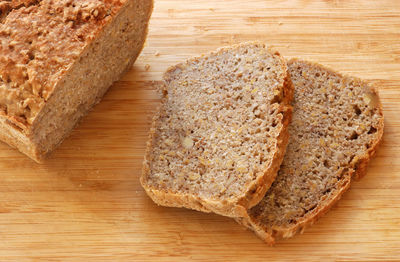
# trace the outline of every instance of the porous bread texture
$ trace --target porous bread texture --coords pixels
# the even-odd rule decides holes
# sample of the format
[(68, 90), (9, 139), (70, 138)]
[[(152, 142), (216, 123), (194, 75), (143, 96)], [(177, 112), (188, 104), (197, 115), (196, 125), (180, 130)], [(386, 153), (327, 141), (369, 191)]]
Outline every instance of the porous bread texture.
[(383, 134), (384, 120), (381, 105), (377, 91), (367, 83), (357, 78), (345, 76), (323, 66), (309, 62), (294, 59), (288, 62), (289, 70), (294, 87), (293, 118), (289, 129), (290, 139), (284, 159), (275, 181), (265, 196), (259, 204), (248, 210), (248, 217), (237, 221), (252, 229), (257, 235), (270, 244), (274, 243), (275, 238), (288, 238), (299, 232), (303, 232), (306, 227), (312, 224), (334, 204), (350, 186), (351, 178), (361, 178), (366, 172), (367, 164), (375, 152)]
[(246, 209), (256, 204), (262, 198), (274, 179), (284, 154), (288, 139), (287, 127), (290, 120), (291, 112), (290, 102), (293, 95), (293, 89), (289, 77), (285, 60), (276, 52), (266, 48), (264, 44), (251, 42), (220, 49), (215, 52), (195, 58), (171, 68), (164, 74), (164, 93), (159, 113), (154, 118), (146, 151), (141, 182), (148, 195), (159, 205), (175, 207), (184, 207), (206, 212), (212, 212), (231, 217), (243, 216)]
[(8, 6), (0, 6), (4, 16), (0, 24), (0, 139), (39, 162), (61, 142), (78, 122), (101, 98), (107, 90), (134, 62), (142, 49), (147, 32), (147, 28), (153, 5), (152, 0), (98, 0), (44, 0), (38, 1), (26, 0), (8, 2)]

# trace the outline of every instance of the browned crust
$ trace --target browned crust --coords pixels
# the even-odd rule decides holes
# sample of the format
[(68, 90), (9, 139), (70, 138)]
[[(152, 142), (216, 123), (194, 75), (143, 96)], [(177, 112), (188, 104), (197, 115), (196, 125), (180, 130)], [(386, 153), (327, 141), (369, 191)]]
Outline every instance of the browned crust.
[[(153, 201), (159, 205), (173, 207), (184, 207), (205, 212), (213, 212), (222, 215), (232, 217), (242, 217), (246, 215), (246, 210), (257, 204), (263, 198), (276, 176), (278, 170), (283, 158), (289, 138), (288, 128), (292, 114), (292, 108), (290, 104), (293, 97), (293, 88), (287, 68), (286, 61), (282, 58), (278, 52), (269, 49), (269, 51), (279, 56), (284, 66), (284, 71), (286, 74), (282, 81), (282, 99), (279, 110), (283, 115), (281, 131), (277, 139), (277, 148), (270, 165), (266, 167), (263, 175), (259, 177), (249, 186), (246, 194), (235, 201), (230, 202), (226, 201), (222, 202), (209, 199), (204, 199), (188, 194), (179, 194), (172, 192), (167, 192), (150, 187), (146, 182), (146, 178), (149, 176), (150, 172), (149, 162), (150, 156), (153, 146), (152, 142), (156, 131), (156, 124), (160, 117), (159, 113), (153, 118), (153, 122), (150, 131), (145, 156), (142, 175), (140, 179), (141, 183), (147, 194), (151, 197)], [(242, 45), (252, 44), (248, 42), (228, 47), (221, 48), (210, 54), (218, 54), (228, 49), (235, 48)], [(184, 63), (181, 63), (168, 69), (165, 74), (177, 68), (184, 66)], [(204, 54), (199, 57), (189, 59), (186, 63), (210, 55)], [(257, 45), (262, 43), (255, 42)]]
[[(289, 238), (293, 236), (297, 233), (303, 233), (306, 228), (314, 223), (322, 216), (327, 213), (330, 209), (342, 196), (350, 187), (351, 181), (353, 179), (357, 180), (363, 177), (366, 173), (368, 163), (375, 154), (378, 147), (382, 140), (384, 128), (384, 119), (382, 107), (377, 89), (371, 86), (370, 91), (378, 97), (378, 102), (377, 107), (381, 116), (381, 118), (377, 130), (378, 134), (377, 139), (373, 141), (371, 146), (366, 153), (355, 157), (351, 162), (348, 167), (344, 167), (337, 172), (343, 173), (343, 178), (340, 185), (336, 191), (330, 195), (330, 197), (322, 200), (316, 209), (309, 213), (296, 224), (288, 228), (280, 227), (275, 227), (271, 229), (265, 228), (247, 214), (247, 216), (243, 218), (237, 218), (236, 221), (254, 231), (256, 235), (266, 242), (267, 244), (272, 245), (275, 243), (275, 239)], [(309, 62), (301, 60), (307, 64), (320, 67), (332, 73), (338, 74), (338, 72), (317, 63)], [(360, 79), (352, 77), (363, 83), (368, 86), (368, 84)], [(288, 63), (299, 60), (300, 59), (292, 58)], [(346, 78), (349, 76), (339, 74), (342, 78)]]
[[(33, 131), (37, 125), (38, 117), (30, 126), (23, 121), (13, 116), (1, 114), (0, 117), (0, 140), (6, 143), (10, 146), (17, 149), (21, 152), (29, 157), (37, 163), (43, 163), (51, 151), (47, 152), (41, 152), (38, 147), (33, 138)], [(102, 34), (105, 30), (99, 30), (93, 38), (94, 40), (87, 44), (81, 53), (81, 55), (87, 51), (96, 41)], [(124, 7), (129, 4), (129, 2), (134, 0), (128, 0), (124, 5), (112, 19), (106, 23), (102, 25), (103, 29), (111, 24), (121, 12)], [(126, 67), (120, 76), (124, 75), (131, 67), (137, 58), (138, 57), (131, 57)], [(143, 39), (140, 51), (138, 53), (140, 56), (141, 51), (144, 47), (144, 43), (148, 33), (148, 23), (144, 32)], [(70, 132), (63, 135), (63, 138), (52, 148), (55, 149), (65, 138), (69, 136)], [(153, 10), (154, 4), (153, 0), (151, 0), (151, 6), (148, 11), (150, 16)], [(80, 55), (70, 67), (71, 68), (76, 64), (81, 56)], [(15, 126), (20, 128), (19, 132), (15, 130)], [(92, 105), (94, 106), (100, 101), (101, 98)], [(64, 79), (60, 79), (56, 85), (61, 82)], [(68, 75), (67, 72), (64, 77)], [(79, 124), (78, 121), (75, 126)], [(40, 109), (43, 110), (44, 106)]]
[(40, 155), (34, 146), (32, 140), (31, 142), (30, 136), (27, 136), (21, 132), (21, 128), (13, 121), (11, 121), (12, 117), (2, 115), (0, 118), (0, 140), (6, 143), (12, 147), (17, 149), (26, 155), (38, 162)]
[(263, 176), (259, 177), (252, 185), (247, 192), (247, 194), (238, 201), (238, 204), (248, 209), (254, 206), (259, 203), (266, 193), (275, 179), (278, 171), (283, 160), (289, 140), (289, 126), (292, 116), (292, 107), (290, 104), (293, 98), (294, 91), (292, 83), (290, 79), (290, 74), (288, 74), (284, 80), (283, 95), (283, 99), (282, 103), (279, 108), (279, 112), (281, 112), (283, 116), (282, 123), (282, 129), (277, 139), (277, 147), (270, 166), (266, 170)]

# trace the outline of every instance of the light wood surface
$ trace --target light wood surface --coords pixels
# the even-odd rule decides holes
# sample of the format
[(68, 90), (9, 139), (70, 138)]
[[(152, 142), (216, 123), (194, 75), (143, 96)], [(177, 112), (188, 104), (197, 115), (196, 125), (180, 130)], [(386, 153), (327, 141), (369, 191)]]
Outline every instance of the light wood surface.
[[(200, 1), (160, 0), (156, 2), (146, 47), (130, 72), (107, 93), (104, 99), (83, 121), (45, 164), (39, 165), (4, 144), (0, 144), (0, 261), (48, 260), (57, 261), (122, 261), (145, 260), (152, 261), (207, 260), (212, 261), (341, 260), (400, 260), (400, 1), (330, 0), (321, 1), (301, 0), (279, 1), (252, 0)], [(368, 80), (379, 87), (385, 114), (385, 130), (384, 141), (365, 178), (353, 184), (351, 189), (335, 207), (313, 227), (291, 239), (278, 242), (275, 247), (268, 247), (254, 235), (228, 218), (182, 209), (158, 207), (146, 196), (139, 183), (144, 147), (152, 116), (159, 102), (156, 86), (166, 68), (191, 56), (210, 51), (222, 46), (247, 40), (262, 40), (272, 45), (287, 57), (297, 56), (310, 59)]]

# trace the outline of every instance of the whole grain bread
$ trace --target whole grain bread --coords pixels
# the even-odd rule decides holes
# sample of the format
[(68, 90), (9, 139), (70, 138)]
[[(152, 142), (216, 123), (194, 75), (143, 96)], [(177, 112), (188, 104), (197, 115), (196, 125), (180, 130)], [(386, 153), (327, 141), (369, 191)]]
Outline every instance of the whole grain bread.
[(58, 1), (48, 0), (19, 0), (17, 1), (1, 1), (0, 7), (0, 139), (39, 162), (63, 140), (82, 117), (96, 104), (111, 85), (115, 81), (133, 64), (142, 49), (147, 32), (147, 28), (153, 5), (152, 0), (62, 0)]
[(285, 60), (278, 53), (267, 48), (262, 43), (244, 43), (216, 51), (174, 66), (165, 72), (162, 103), (159, 113), (154, 118), (146, 151), (141, 182), (148, 195), (159, 205), (175, 207), (184, 207), (206, 212), (212, 212), (231, 217), (243, 216), (246, 210), (259, 202), (273, 181), (283, 157), (288, 139), (287, 127), (291, 116), (291, 102), (293, 90), (289, 77)]
[(248, 217), (236, 220), (252, 230), (269, 244), (273, 243), (275, 238), (286, 238), (291, 237), (298, 232), (302, 232), (307, 226), (312, 224), (330, 208), (342, 195), (349, 187), (352, 178), (361, 178), (366, 172), (367, 164), (375, 152), (383, 134), (384, 121), (381, 105), (377, 91), (373, 87), (357, 78), (346, 76), (320, 65), (304, 61), (294, 59), (288, 62), (289, 70), (294, 87), (293, 119), (289, 128), (290, 140), (283, 162), (276, 179), (265, 196), (259, 204), (248, 210)]

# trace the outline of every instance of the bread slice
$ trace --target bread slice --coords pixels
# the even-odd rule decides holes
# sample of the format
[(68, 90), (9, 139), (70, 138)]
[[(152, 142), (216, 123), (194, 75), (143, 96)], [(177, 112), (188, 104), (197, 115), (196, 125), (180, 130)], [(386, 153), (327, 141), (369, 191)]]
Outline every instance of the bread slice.
[(40, 1), (26, 0), (24, 1), (8, 1), (0, 4), (0, 73), (0, 139), (39, 162), (63, 140), (77, 123), (103, 95), (111, 85), (115, 81), (132, 65), (142, 49), (153, 4), (151, 0), (104, 0), (100, 1), (62, 0), (58, 1), (44, 0)]
[(148, 195), (159, 205), (175, 207), (184, 207), (206, 212), (212, 211), (219, 214), (232, 217), (243, 216), (247, 208), (255, 205), (262, 198), (274, 179), (284, 154), (288, 139), (287, 128), (291, 114), (292, 87), (287, 70), (286, 62), (278, 53), (267, 48), (262, 43), (244, 43), (210, 53), (170, 68), (164, 75), (164, 94), (160, 110), (154, 119), (146, 151), (141, 182)]
[(344, 76), (332, 70), (317, 64), (295, 59), (288, 62), (289, 71), (295, 89), (293, 107), (293, 119), (289, 128), (290, 140), (282, 165), (275, 181), (261, 202), (254, 207), (248, 210), (248, 217), (238, 221), (253, 230), (256, 234), (267, 242), (272, 244), (275, 238), (286, 238), (291, 237), (298, 232), (303, 232), (305, 227), (312, 224), (332, 206), (350, 186), (351, 178), (361, 178), (366, 172), (367, 164), (375, 152), (383, 134), (384, 121), (381, 104), (376, 90), (361, 80), (353, 77)]

